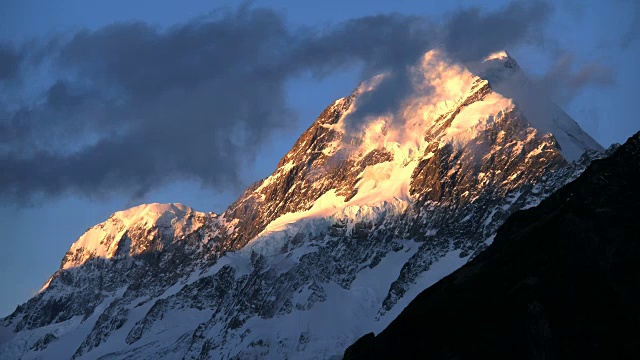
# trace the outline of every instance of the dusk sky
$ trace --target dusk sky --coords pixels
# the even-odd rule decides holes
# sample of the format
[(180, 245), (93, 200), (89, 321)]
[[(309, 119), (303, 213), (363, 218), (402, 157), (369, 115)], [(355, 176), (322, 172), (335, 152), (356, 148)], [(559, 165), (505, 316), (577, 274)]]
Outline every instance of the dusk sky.
[(301, 133), (336, 99), (348, 95), (362, 79), (395, 66), (402, 66), (433, 47), (443, 47), (463, 61), (503, 47), (538, 85), (604, 147), (624, 140), (640, 129), (637, 111), (640, 76), (640, 4), (637, 0), (532, 2), (490, 1), (306, 1), (281, 0), (248, 2), (224, 1), (161, 1), (3, 0), (0, 4), (0, 228), (0, 317), (9, 314), (17, 305), (31, 298), (58, 267), (69, 246), (88, 228), (107, 219), (115, 211), (148, 202), (180, 202), (201, 211), (222, 212), (249, 184), (270, 174)]

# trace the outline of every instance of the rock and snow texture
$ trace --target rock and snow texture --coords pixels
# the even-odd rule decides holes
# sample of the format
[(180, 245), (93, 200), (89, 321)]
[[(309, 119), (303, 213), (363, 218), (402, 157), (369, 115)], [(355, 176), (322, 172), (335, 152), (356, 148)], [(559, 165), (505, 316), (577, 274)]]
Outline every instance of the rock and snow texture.
[(364, 333), (381, 331), (418, 293), (465, 263), (490, 243), (497, 229), (513, 211), (531, 206), (578, 175), (602, 149), (562, 111), (532, 87), (513, 59), (505, 54), (494, 54), (481, 64), (452, 64), (438, 51), (430, 51), (411, 70), (410, 90), (397, 107), (381, 113), (366, 113), (366, 99), (392, 77), (384, 73), (359, 86), (354, 93), (331, 104), (287, 153), (271, 176), (253, 185), (221, 215), (197, 212), (183, 205), (145, 205), (114, 214), (109, 220), (88, 230), (67, 252), (59, 269), (35, 297), (0, 322), (0, 358), (138, 359), (329, 358), (340, 353)]
[(489, 56), (484, 62), (469, 65), (470, 69), (483, 78), (488, 80), (491, 84), (493, 89), (504, 96), (514, 100), (532, 126), (542, 132), (552, 134), (558, 142), (560, 151), (567, 160), (572, 161), (577, 160), (586, 151), (591, 149), (603, 150), (597, 142), (581, 129), (579, 125), (555, 103), (549, 100), (546, 94), (539, 88), (534, 86), (519, 67), (516, 61), (505, 52), (499, 52)]
[(108, 220), (89, 229), (72, 245), (62, 262), (61, 269), (67, 269), (80, 266), (92, 258), (98, 257), (104, 258), (130, 257), (152, 250), (157, 251), (166, 244), (161, 241), (154, 243), (132, 243), (132, 233), (138, 231), (146, 231), (153, 229), (162, 234), (161, 238), (170, 242), (192, 232), (197, 228), (202, 226), (207, 215), (196, 212), (190, 208), (181, 204), (159, 204), (155, 203), (142, 205), (123, 211), (114, 213)]
[(640, 282), (640, 268), (636, 266), (640, 254), (638, 225), (640, 194), (640, 131), (607, 157), (593, 162), (579, 178), (554, 193), (534, 208), (514, 214), (500, 228), (492, 245), (464, 266), (418, 295), (386, 329), (374, 336), (370, 332), (346, 350), (344, 360), (408, 359), (619, 359), (636, 358), (640, 348)]

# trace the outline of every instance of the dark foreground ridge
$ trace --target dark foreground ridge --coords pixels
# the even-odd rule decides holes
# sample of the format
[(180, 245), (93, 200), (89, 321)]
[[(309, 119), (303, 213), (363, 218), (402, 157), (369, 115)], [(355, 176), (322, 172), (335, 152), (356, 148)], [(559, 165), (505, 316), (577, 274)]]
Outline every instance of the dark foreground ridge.
[(640, 353), (640, 267), (640, 131), (608, 158), (594, 161), (579, 178), (561, 189), (534, 208), (516, 213), (499, 230), (493, 245), (468, 264), (423, 292), (378, 336), (370, 334), (364, 336), (345, 351), (345, 359), (435, 358), (452, 359), (506, 358), (515, 359), (626, 358)]

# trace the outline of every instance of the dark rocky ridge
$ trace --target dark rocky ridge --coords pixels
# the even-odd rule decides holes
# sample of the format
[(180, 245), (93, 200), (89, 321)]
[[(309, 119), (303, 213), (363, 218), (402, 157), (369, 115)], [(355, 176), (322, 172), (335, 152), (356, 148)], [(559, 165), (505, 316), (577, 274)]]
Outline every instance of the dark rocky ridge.
[[(263, 187), (258, 193), (254, 192), (266, 179), (258, 182), (250, 187), (244, 194), (225, 211), (224, 216), (233, 219), (238, 219), (237, 232), (229, 238), (229, 249), (238, 249), (245, 245), (249, 240), (257, 235), (273, 220), (286, 213), (306, 210), (312, 205), (314, 201), (327, 191), (339, 185), (345, 188), (353, 184), (345, 183), (346, 172), (354, 167), (354, 163), (328, 163), (329, 156), (322, 152), (334, 141), (340, 139), (341, 134), (326, 126), (336, 124), (353, 103), (355, 94), (334, 103), (323, 111), (318, 118), (302, 135), (296, 142), (290, 151), (281, 159), (273, 176), (279, 177), (278, 181), (274, 181)], [(318, 182), (320, 178), (334, 179), (329, 182)], [(288, 163), (293, 164), (290, 168), (284, 166)], [(258, 197), (264, 194), (264, 200)], [(363, 169), (352, 169), (359, 172)]]
[(518, 212), (511, 216), (499, 230), (493, 244), (472, 261), (423, 292), (379, 335), (367, 334), (345, 351), (345, 359), (423, 358), (448, 359), (506, 358), (511, 359), (624, 358), (636, 357), (640, 349), (640, 292), (638, 259), (640, 255), (640, 228), (638, 224), (640, 196), (640, 133), (637, 133), (607, 158), (594, 161), (578, 179), (562, 188), (534, 208)]

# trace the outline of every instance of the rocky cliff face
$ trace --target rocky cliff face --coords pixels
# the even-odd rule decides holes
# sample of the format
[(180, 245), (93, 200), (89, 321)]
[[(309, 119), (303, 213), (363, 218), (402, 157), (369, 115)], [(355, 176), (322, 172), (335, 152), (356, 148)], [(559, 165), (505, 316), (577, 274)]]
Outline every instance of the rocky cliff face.
[(640, 235), (637, 227), (640, 174), (640, 133), (637, 133), (609, 157), (594, 162), (578, 179), (559, 190), (535, 208), (514, 214), (498, 231), (494, 244), (472, 261), (423, 292), (382, 332), (376, 336), (370, 334), (360, 339), (345, 352), (345, 359), (378, 359), (398, 358), (460, 359), (495, 358), (514, 359), (631, 358), (637, 356), (640, 346), (636, 340), (640, 334), (640, 287), (636, 280), (640, 274), (636, 260), (640, 253)]
[(514, 60), (504, 53), (494, 54), (481, 64), (456, 65), (435, 50), (426, 54), (412, 70), (411, 88), (398, 107), (381, 113), (367, 112), (366, 102), (390, 77), (384, 73), (360, 85), (352, 95), (331, 104), (295, 144), (271, 176), (253, 185), (221, 215), (200, 213), (180, 205), (146, 205), (119, 213), (90, 230), (71, 247), (60, 268), (36, 296), (2, 321), (0, 355), (30, 357), (137, 359), (174, 358), (327, 358), (338, 355), (362, 334), (381, 330), (421, 291), (464, 264), (491, 243), (499, 226), (515, 211), (532, 206), (577, 176), (593, 158), (603, 157), (602, 149), (561, 110), (543, 96), (527, 97), (523, 108), (517, 100), (529, 84)]

